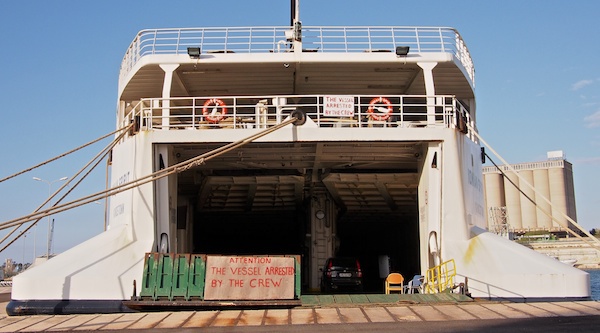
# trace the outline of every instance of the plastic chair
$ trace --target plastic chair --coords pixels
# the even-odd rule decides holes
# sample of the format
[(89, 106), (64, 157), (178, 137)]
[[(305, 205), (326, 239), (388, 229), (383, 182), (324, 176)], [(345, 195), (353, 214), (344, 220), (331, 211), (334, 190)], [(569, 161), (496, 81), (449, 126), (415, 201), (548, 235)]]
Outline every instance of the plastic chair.
[(415, 275), (408, 283), (405, 287), (406, 291), (406, 293), (411, 294), (413, 294), (415, 290), (419, 293), (423, 293), (423, 284), (424, 276), (420, 275)]
[(400, 291), (400, 293), (404, 293), (404, 277), (399, 273), (390, 273), (387, 277), (385, 281), (385, 293), (389, 295), (391, 291)]

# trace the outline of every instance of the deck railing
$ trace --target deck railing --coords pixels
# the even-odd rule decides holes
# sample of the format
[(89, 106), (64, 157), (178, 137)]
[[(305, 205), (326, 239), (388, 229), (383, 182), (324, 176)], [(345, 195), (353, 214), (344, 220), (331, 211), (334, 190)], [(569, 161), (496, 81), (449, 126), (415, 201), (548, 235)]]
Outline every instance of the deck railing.
[(163, 130), (218, 129), (262, 129), (279, 124), (295, 110), (299, 110), (306, 114), (313, 126), (337, 128), (351, 127), (355, 128), (378, 127), (428, 128), (435, 127), (456, 128), (468, 134), (467, 123), (472, 125), (469, 111), (453, 96), (445, 95), (428, 96), (420, 95), (397, 95), (382, 97), (366, 95), (355, 96), (305, 95), (292, 95), (288, 96), (241, 96), (176, 98), (164, 99), (160, 98), (144, 99), (135, 105), (131, 105), (125, 110), (126, 114), (123, 120), (123, 126), (135, 121), (143, 131)]
[[(121, 64), (120, 78), (123, 79), (141, 58), (148, 55), (187, 55), (187, 47), (200, 47), (202, 53), (220, 52), (225, 53), (265, 53), (288, 52), (293, 51), (293, 44), (290, 37), (291, 27), (248, 27), (218, 28), (207, 28), (153, 29), (140, 31), (128, 48)], [(474, 85), (474, 69), (472, 59), (464, 41), (456, 29), (445, 27), (319, 27), (303, 26), (302, 31), (302, 49), (311, 52), (362, 52), (393, 51), (398, 46), (410, 46), (410, 52), (444, 52), (453, 54), (461, 63)]]
[[(512, 169), (519, 171), (524, 170), (532, 170), (550, 168), (565, 168), (570, 169), (569, 164), (565, 164), (565, 160), (552, 160), (536, 162), (531, 162), (516, 164), (511, 165)], [(497, 166), (484, 166), (482, 169), (483, 173), (500, 173), (499, 167), (502, 171), (507, 172), (511, 171), (509, 166), (502, 165)]]

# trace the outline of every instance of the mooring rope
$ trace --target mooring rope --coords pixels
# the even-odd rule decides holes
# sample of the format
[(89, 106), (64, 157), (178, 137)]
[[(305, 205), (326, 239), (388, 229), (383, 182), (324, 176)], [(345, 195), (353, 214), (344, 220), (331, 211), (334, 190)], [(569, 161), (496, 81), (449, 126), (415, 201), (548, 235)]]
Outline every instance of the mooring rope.
[(0, 183), (17, 176), (35, 169), (49, 163), (59, 159), (77, 151), (95, 143), (126, 129), (130, 127), (129, 125), (128, 127), (122, 128), (107, 134), (99, 138), (89, 142), (83, 145), (66, 152), (55, 157), (28, 168), (14, 174), (1, 179), (0, 178)]
[[(59, 203), (81, 183), (98, 165), (110, 152), (117, 142), (123, 138), (127, 132), (134, 124), (131, 124), (112, 133), (113, 134), (121, 131), (120, 135), (103, 149), (72, 177), (42, 203), (39, 207), (34, 210), (34, 213), (38, 211), (49, 202), (75, 179), (96, 160), (96, 163), (87, 171), (83, 177), (72, 186), (53, 206), (54, 207)], [(13, 239), (10, 242), (0, 249), (0, 253), (3, 251), (21, 237), (40, 221), (41, 219), (50, 214), (44, 214), (23, 230)], [(23, 224), (18, 224), (0, 240), (0, 244), (4, 243), (8, 237), (10, 237)], [(98, 143), (98, 140), (93, 141)], [(107, 136), (102, 137), (106, 138)]]
[(14, 226), (18, 226), (31, 221), (41, 219), (50, 214), (54, 214), (75, 208), (103, 198), (109, 197), (145, 184), (168, 176), (172, 174), (181, 172), (193, 167), (203, 164), (210, 159), (219, 156), (236, 148), (240, 147), (297, 121), (298, 117), (292, 116), (279, 124), (268, 128), (243, 139), (230, 143), (200, 155), (157, 171), (129, 182), (114, 186), (114, 187), (59, 205), (58, 202), (53, 206), (44, 210), (40, 210), (19, 218), (0, 223), (0, 231)]

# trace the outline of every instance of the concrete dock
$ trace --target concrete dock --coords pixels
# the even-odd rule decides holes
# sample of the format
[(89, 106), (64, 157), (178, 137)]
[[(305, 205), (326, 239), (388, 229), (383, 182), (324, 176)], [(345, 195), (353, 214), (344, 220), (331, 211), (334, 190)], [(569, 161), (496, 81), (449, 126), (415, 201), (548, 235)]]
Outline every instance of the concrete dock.
[(8, 301), (5, 293), (0, 304), (3, 310), (0, 316), (0, 332), (114, 331), (133, 330), (140, 332), (159, 332), (164, 330), (216, 332), (233, 331), (259, 332), (272, 331), (302, 332), (311, 331), (393, 331), (403, 327), (411, 331), (432, 331), (449, 332), (486, 330), (500, 332), (509, 331), (518, 333), (520, 326), (549, 330), (561, 328), (580, 332), (600, 330), (600, 302), (594, 301), (547, 302), (519, 303), (483, 301), (459, 302), (438, 302), (434, 303), (401, 301), (393, 303), (338, 303), (306, 305), (290, 309), (244, 309), (193, 311), (172, 311), (105, 314), (7, 316), (4, 310)]

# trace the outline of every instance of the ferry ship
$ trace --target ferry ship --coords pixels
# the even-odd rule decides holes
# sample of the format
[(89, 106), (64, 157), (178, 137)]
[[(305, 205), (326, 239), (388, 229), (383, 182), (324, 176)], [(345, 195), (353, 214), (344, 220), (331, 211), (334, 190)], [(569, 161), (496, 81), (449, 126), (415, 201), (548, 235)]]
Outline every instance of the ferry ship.
[[(303, 26), (295, 13), (290, 26), (157, 29), (139, 31), (124, 54), (119, 76), (116, 125), (127, 132), (117, 138), (111, 153), (108, 229), (103, 233), (15, 277), (8, 314), (79, 313), (129, 311), (123, 302), (139, 297), (149, 281), (149, 270), (171, 254), (186, 254), (187, 265), (193, 257), (206, 266), (209, 260), (258, 257), (293, 258), (295, 293), (281, 298), (297, 298), (298, 292), (319, 291), (322, 266), (328, 257), (348, 256), (360, 259), (366, 291), (381, 292), (380, 266), (410, 278), (451, 259), (455, 263), (456, 283), (464, 283), (472, 297), (530, 300), (535, 299), (585, 299), (591, 297), (588, 274), (486, 231), (482, 170), (483, 156), (476, 125), (475, 70), (469, 50), (458, 31), (449, 27), (343, 26)], [(261, 270), (244, 270), (245, 274), (261, 275)]]

